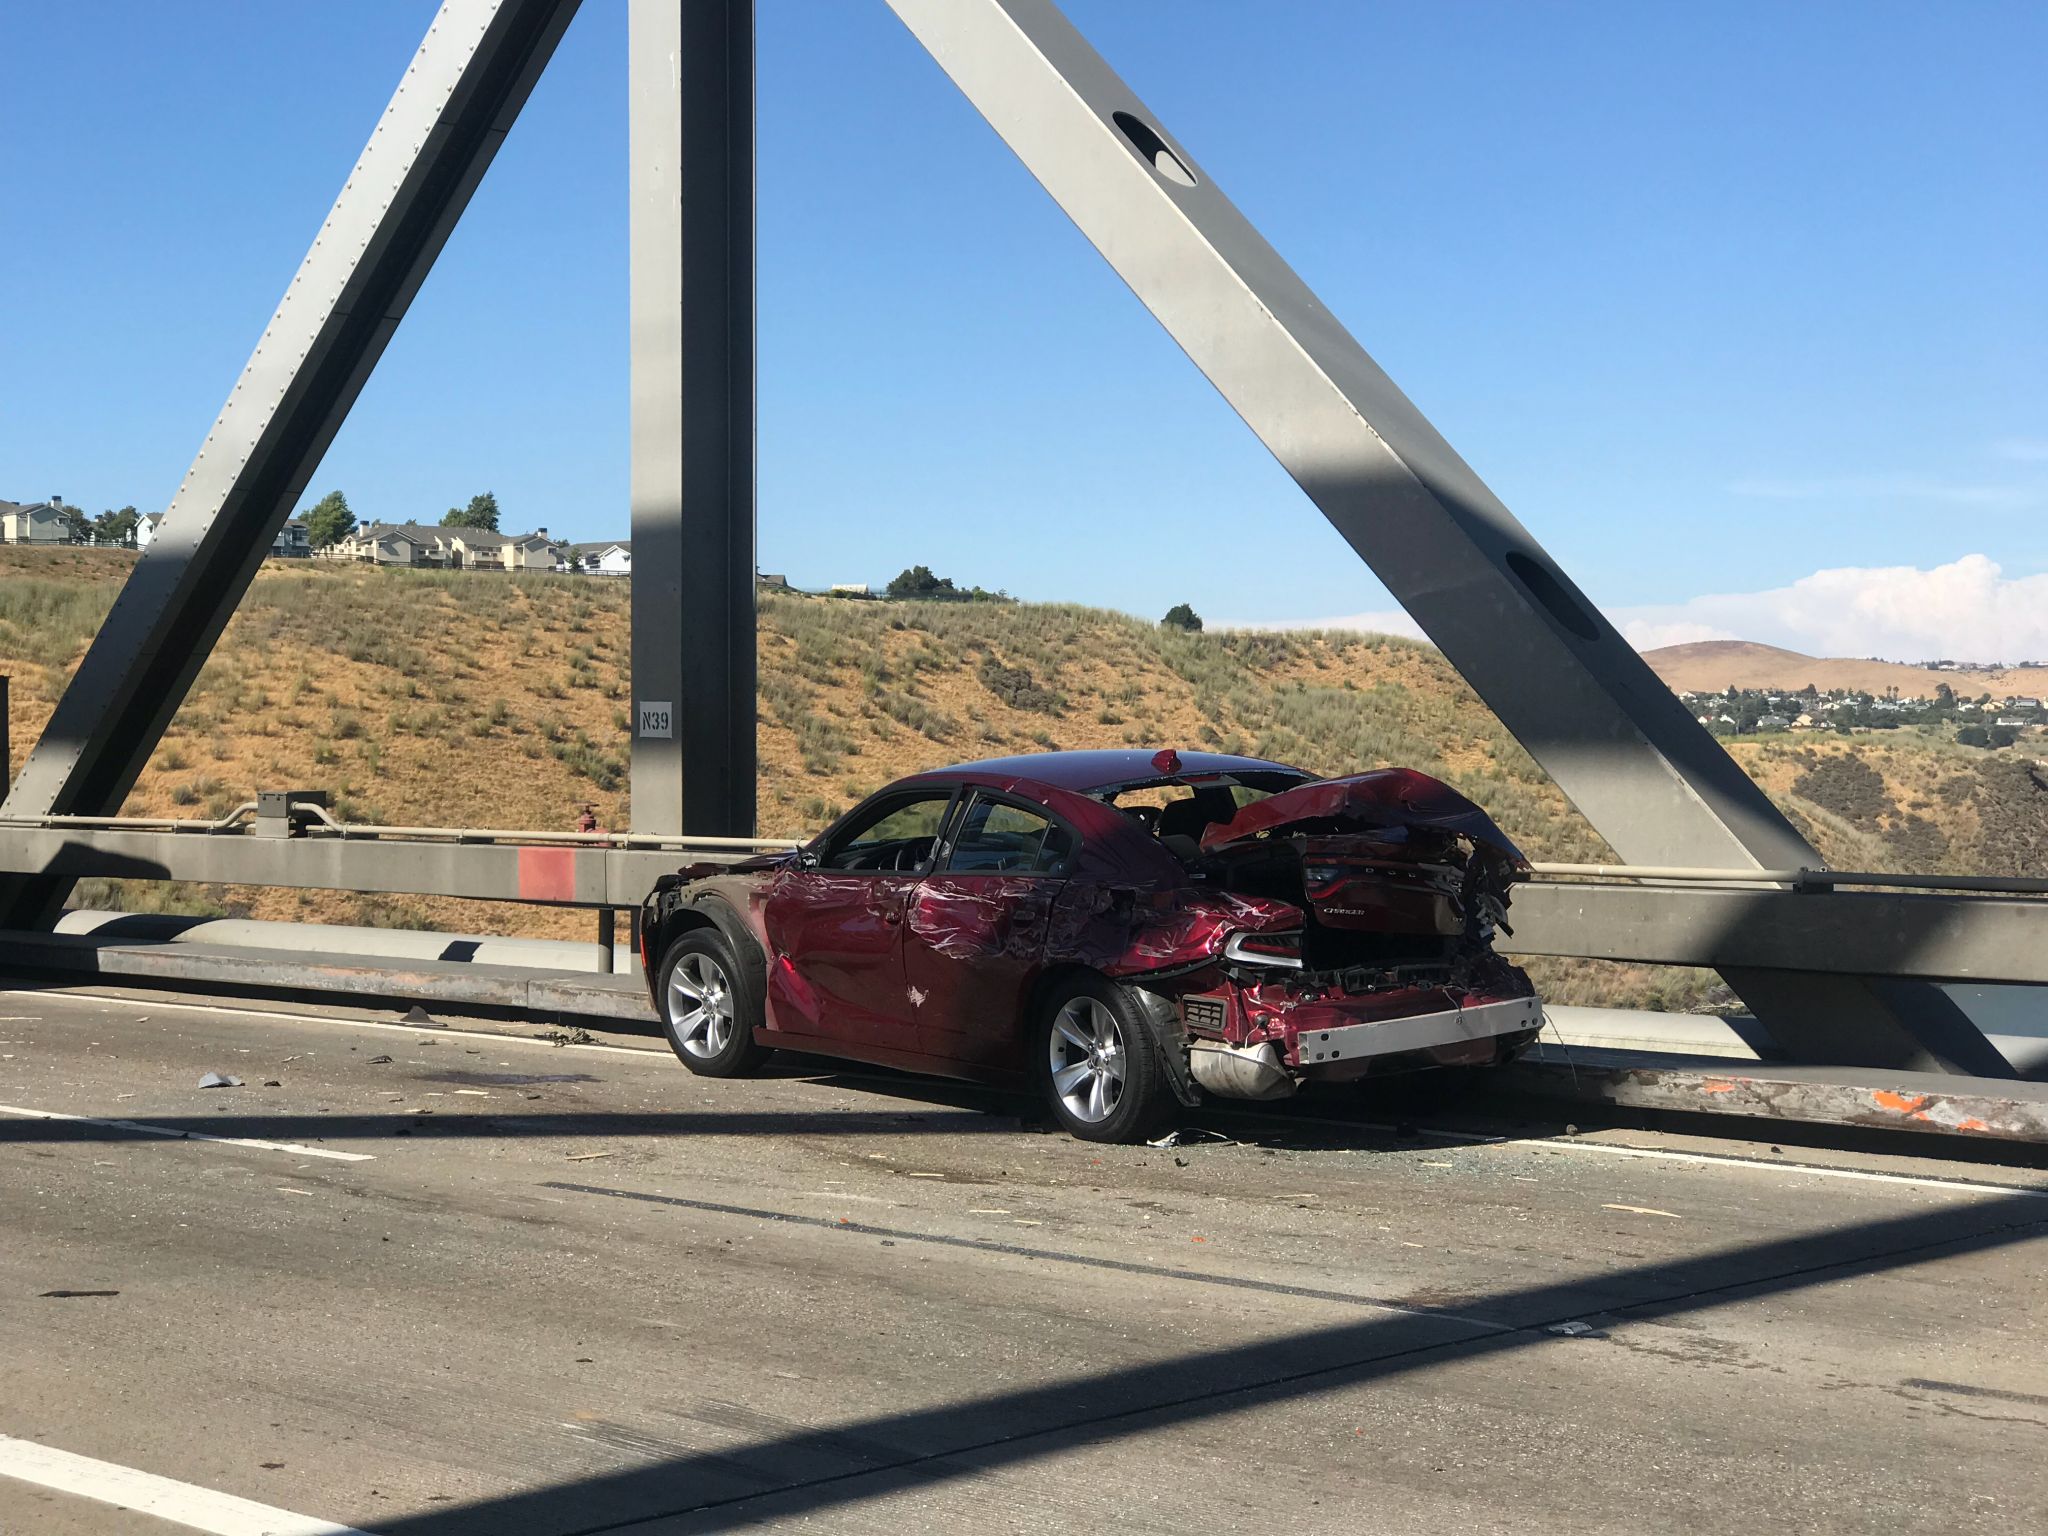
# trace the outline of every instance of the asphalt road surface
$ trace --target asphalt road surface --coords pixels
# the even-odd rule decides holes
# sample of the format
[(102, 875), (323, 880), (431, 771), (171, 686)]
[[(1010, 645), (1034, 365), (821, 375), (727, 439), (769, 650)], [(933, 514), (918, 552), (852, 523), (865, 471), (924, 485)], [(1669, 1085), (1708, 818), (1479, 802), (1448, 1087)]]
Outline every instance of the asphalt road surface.
[[(746, 1083), (699, 1081), (645, 1041), (590, 1045), (374, 1023), (366, 1017), (16, 990), (0, 1003), (0, 1532), (580, 1536), (776, 1529), (841, 1532), (1704, 1532), (2048, 1529), (2048, 1329), (2042, 1304), (2048, 1176), (2018, 1168), (1614, 1131), (1483, 1140), (1397, 1134), (1325, 1104), (1203, 1121), (1230, 1138), (1173, 1148), (1091, 1148), (1019, 1118), (1019, 1106), (963, 1088), (801, 1066)], [(244, 1085), (199, 1089), (210, 1070)]]

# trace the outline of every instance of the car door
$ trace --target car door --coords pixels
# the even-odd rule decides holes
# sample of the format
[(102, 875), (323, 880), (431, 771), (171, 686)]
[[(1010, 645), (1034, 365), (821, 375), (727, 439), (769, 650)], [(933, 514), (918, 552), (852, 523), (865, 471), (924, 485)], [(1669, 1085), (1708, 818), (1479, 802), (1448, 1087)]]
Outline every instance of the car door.
[(884, 797), (861, 808), (828, 835), (815, 857), (779, 872), (764, 902), (763, 921), (770, 948), (769, 1003), (775, 1030), (843, 1045), (856, 1054), (907, 1054), (917, 1050), (917, 1032), (904, 971), (903, 918), (908, 899), (933, 862), (954, 791), (949, 785)]
[(1074, 831), (1039, 807), (988, 790), (969, 794), (946, 839), (941, 865), (912, 892), (906, 917), (904, 953), (909, 995), (915, 1004), (919, 1045), (926, 1055), (977, 1070), (1017, 1071), (1025, 1065), (1023, 1048), (1029, 1021), (1022, 1018), (1033, 982), (1042, 966), (1051, 909), (1079, 843)]

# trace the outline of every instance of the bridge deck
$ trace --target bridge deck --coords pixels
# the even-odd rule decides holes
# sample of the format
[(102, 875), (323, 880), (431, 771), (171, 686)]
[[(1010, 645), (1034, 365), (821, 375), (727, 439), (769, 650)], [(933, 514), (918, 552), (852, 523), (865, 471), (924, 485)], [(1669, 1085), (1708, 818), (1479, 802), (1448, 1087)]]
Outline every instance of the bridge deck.
[[(2035, 1529), (2047, 1524), (2045, 1317), (2036, 1303), (2048, 1204), (2027, 1171), (1751, 1146), (1618, 1132), (1469, 1144), (1447, 1134), (1409, 1142), (1316, 1115), (1238, 1116), (1227, 1140), (1169, 1149), (1095, 1149), (1034, 1128), (971, 1091), (864, 1074), (703, 1082), (640, 1038), (582, 1047), (349, 1018), (18, 990), (0, 996), (0, 1330), (0, 1528), (29, 1532), (169, 1529), (21, 1479), (20, 1441), (389, 1535), (716, 1531), (783, 1519), (813, 1530), (1860, 1530), (1882, 1525)], [(177, 1140), (105, 1121), (265, 1143)], [(240, 1088), (197, 1089), (208, 1069), (244, 1078)]]

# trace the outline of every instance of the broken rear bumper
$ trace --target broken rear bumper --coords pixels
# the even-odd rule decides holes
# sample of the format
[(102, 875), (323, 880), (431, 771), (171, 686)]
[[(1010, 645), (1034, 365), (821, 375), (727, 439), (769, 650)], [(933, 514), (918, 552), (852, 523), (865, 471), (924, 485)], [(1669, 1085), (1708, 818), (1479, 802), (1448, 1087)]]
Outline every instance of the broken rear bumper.
[(1450, 988), (1433, 988), (1410, 997), (1426, 1006), (1402, 1008), (1377, 999), (1378, 1016), (1361, 1019), (1361, 1001), (1347, 999), (1288, 1004), (1244, 991), (1188, 995), (1181, 999), (1190, 1075), (1207, 1090), (1223, 1097), (1265, 1099), (1287, 1096), (1307, 1080), (1351, 1080), (1381, 1070), (1484, 1063), (1508, 1058), (1534, 1037), (1543, 1022), (1542, 1001), (1527, 991), (1503, 998), (1496, 992), (1474, 998)]
[(1427, 1013), (1297, 1033), (1298, 1067), (1429, 1050), (1537, 1030), (1542, 1024), (1542, 1004), (1536, 996), (1473, 1004)]

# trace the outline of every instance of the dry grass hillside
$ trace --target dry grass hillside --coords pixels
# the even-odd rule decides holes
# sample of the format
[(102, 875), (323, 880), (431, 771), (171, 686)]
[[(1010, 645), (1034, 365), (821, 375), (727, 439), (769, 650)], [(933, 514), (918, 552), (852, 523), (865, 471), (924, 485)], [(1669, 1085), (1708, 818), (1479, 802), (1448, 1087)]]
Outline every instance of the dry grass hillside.
[[(759, 821), (765, 834), (804, 834), (890, 778), (945, 762), (1052, 747), (1207, 746), (1266, 755), (1330, 774), (1399, 762), (1440, 775), (1480, 802), (1535, 859), (1601, 860), (1606, 847), (1433, 649), (1405, 640), (1343, 632), (1184, 634), (1113, 613), (1060, 605), (866, 603), (773, 595), (760, 608)], [(568, 829), (588, 801), (606, 825), (628, 825), (628, 588), (605, 579), (384, 571), (310, 563), (266, 566), (126, 805), (129, 814), (216, 815), (265, 787), (326, 787), (353, 821)], [(1735, 752), (1839, 866), (2004, 870), (2048, 864), (2048, 790), (2023, 760), (1933, 744), (1900, 732), (1814, 746), (1738, 742)], [(119, 552), (0, 550), (0, 664), (14, 676), (14, 760), (21, 762), (133, 561)], [(506, 905), (309, 892), (196, 890), (140, 885), (83, 888), (80, 903), (587, 938), (589, 916)], [(1686, 1007), (1708, 1000), (1711, 977), (1577, 964), (1545, 967), (1551, 995)]]
[(1969, 699), (1987, 693), (1995, 699), (2039, 695), (2048, 690), (2048, 666), (2034, 665), (1959, 673), (1882, 660), (1850, 658), (1816, 658), (1785, 649), (1744, 641), (1708, 641), (1669, 646), (1646, 652), (1644, 658), (1673, 691), (1718, 692), (1732, 688), (1796, 693), (1810, 684), (1820, 691), (1859, 691), (1882, 697), (1891, 688), (1903, 697), (1931, 698), (1943, 683)]

